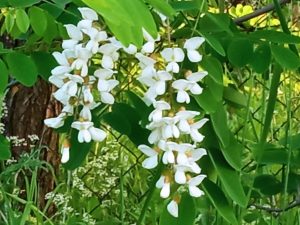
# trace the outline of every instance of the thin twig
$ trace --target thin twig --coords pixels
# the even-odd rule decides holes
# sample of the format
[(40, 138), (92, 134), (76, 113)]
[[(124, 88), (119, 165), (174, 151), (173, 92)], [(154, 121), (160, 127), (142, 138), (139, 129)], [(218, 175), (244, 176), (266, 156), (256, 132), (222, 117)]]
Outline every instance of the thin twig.
[[(238, 18), (234, 19), (234, 22), (237, 24), (242, 24), (242, 23), (259, 16), (263, 14), (274, 10), (275, 8), (275, 7), (274, 3), (270, 3), (264, 7), (246, 15)], [(280, 4), (284, 4), (290, 2), (290, 0), (280, 0), (279, 3)]]
[(263, 206), (254, 204), (250, 205), (253, 206), (257, 209), (263, 210), (270, 213), (281, 213), (287, 211), (296, 207), (300, 205), (300, 199), (299, 199), (297, 200), (296, 200), (288, 205), (287, 207), (283, 208), (272, 208), (267, 206)]

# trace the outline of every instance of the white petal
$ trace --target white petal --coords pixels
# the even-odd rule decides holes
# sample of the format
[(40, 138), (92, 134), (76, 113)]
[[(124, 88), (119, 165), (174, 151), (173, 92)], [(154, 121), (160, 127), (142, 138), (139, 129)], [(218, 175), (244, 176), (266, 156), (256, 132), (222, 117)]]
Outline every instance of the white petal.
[(164, 184), (160, 193), (160, 196), (163, 198), (168, 198), (170, 194), (170, 183), (164, 183)]
[(59, 52), (53, 52), (52, 54), (55, 59), (60, 65), (69, 66), (69, 64), (64, 54), (63, 54)]
[(72, 70), (71, 67), (67, 66), (59, 66), (55, 67), (55, 68), (51, 70), (51, 74), (55, 76), (56, 75), (62, 75), (66, 73), (68, 73)]
[(98, 82), (97, 89), (101, 92), (108, 92), (109, 90), (109, 85), (108, 81), (99, 79)]
[(60, 88), (64, 85), (64, 81), (62, 80), (66, 77), (63, 75), (61, 76), (53, 75), (51, 76), (50, 76), (48, 80), (57, 87)]
[(98, 128), (92, 127), (88, 129), (89, 133), (90, 131), (91, 137), (94, 141), (99, 142), (103, 141), (106, 137), (107, 136), (105, 131), (102, 130)]
[(197, 82), (203, 79), (204, 77), (208, 75), (208, 72), (206, 71), (203, 71), (199, 72), (193, 73), (188, 76), (187, 75), (187, 80)]
[(138, 149), (144, 153), (145, 155), (149, 156), (153, 156), (158, 154), (155, 150), (146, 145), (140, 145), (139, 144)]
[(165, 176), (161, 176), (157, 182), (156, 183), (156, 187), (158, 188), (162, 188), (164, 184)]
[(151, 169), (156, 167), (158, 163), (158, 157), (159, 156), (155, 155), (154, 156), (147, 158), (143, 161), (142, 166), (147, 169)]
[(53, 118), (49, 118), (44, 120), (45, 125), (49, 127), (57, 129), (58, 128), (64, 125), (64, 119), (60, 117), (57, 117)]
[(68, 24), (63, 26), (67, 27), (66, 28), (68, 34), (71, 39), (79, 41), (83, 39), (83, 37), (82, 33), (79, 28), (72, 24)]
[(180, 120), (178, 126), (181, 132), (182, 131), (184, 133), (190, 133), (190, 126), (187, 120)]
[(173, 50), (174, 54), (173, 52), (174, 56), (174, 61), (177, 62), (182, 62), (184, 59), (184, 55), (185, 57), (184, 51), (180, 48), (174, 48)]
[(187, 40), (186, 41), (184, 45), (184, 48), (189, 49), (198, 49), (205, 40), (203, 37), (195, 37), (191, 38)]
[(192, 62), (200, 62), (202, 59), (202, 55), (200, 55), (200, 53), (198, 51), (194, 50), (188, 50), (187, 55), (188, 55), (188, 59)]
[(206, 179), (206, 175), (198, 175), (198, 176), (191, 178), (188, 183), (190, 184), (188, 185), (194, 186), (198, 186), (204, 179), (205, 177)]
[(165, 153), (167, 156), (168, 163), (172, 163), (171, 164), (175, 163), (175, 157), (172, 151), (168, 151)]
[(154, 47), (154, 42), (149, 42), (145, 43), (142, 47), (142, 48), (141, 52), (144, 53), (152, 53), (154, 51), (155, 45)]
[(179, 69), (179, 65), (175, 62), (172, 62), (168, 63), (168, 64), (166, 68), (167, 71), (169, 72), (178, 73), (180, 68)]
[(177, 80), (172, 83), (172, 87), (178, 90), (184, 90), (188, 87), (189, 83), (188, 81), (183, 79), (178, 79), (180, 80)]
[(63, 147), (61, 152), (62, 156), (61, 159), (61, 163), (65, 163), (69, 161), (69, 147)]
[(74, 49), (78, 42), (78, 40), (68, 39), (70, 40), (63, 40), (62, 44), (62, 48), (65, 49)]
[(114, 99), (113, 95), (109, 94), (111, 93), (105, 92), (101, 92), (101, 101), (106, 104), (112, 104), (114, 103)]
[(156, 83), (156, 93), (159, 95), (163, 95), (165, 93), (166, 89), (166, 85), (164, 81), (159, 81), (157, 82)]
[(127, 47), (123, 47), (123, 49), (126, 53), (131, 54), (131, 55), (136, 54), (137, 50), (137, 47), (135, 45), (131, 44)]
[(198, 187), (194, 186), (189, 186), (189, 192), (192, 197), (199, 197), (205, 194), (204, 193), (204, 192), (199, 189)]
[(84, 142), (88, 142), (87, 143), (91, 142), (92, 138), (90, 132), (87, 130), (81, 130), (80, 133), (82, 134)]
[(111, 78), (111, 77), (115, 72), (113, 70), (109, 69), (99, 69), (95, 71), (94, 74), (97, 77), (102, 80), (106, 80), (110, 78)]
[(184, 103), (184, 102), (188, 103), (190, 102), (190, 98), (187, 92), (185, 91), (178, 91), (177, 95), (176, 100), (178, 103)]
[(165, 50), (164, 48), (162, 52), (161, 50), (161, 56), (168, 62), (174, 61), (173, 60), (173, 49), (171, 48), (165, 48)]
[(173, 137), (175, 138), (179, 138), (180, 134), (180, 132), (177, 126), (175, 125), (173, 125), (172, 128)]
[(192, 157), (194, 161), (197, 161), (205, 155), (207, 155), (207, 153), (205, 149), (203, 148), (197, 148), (199, 149), (194, 149), (196, 150), (192, 151)]
[(167, 205), (167, 209), (168, 211), (172, 216), (177, 218), (178, 216), (178, 204), (173, 200)]
[(175, 179), (176, 183), (180, 184), (184, 184), (186, 183), (186, 179), (185, 172), (183, 170), (179, 169), (178, 168), (175, 174)]
[(202, 93), (203, 89), (196, 83), (190, 88), (191, 93), (195, 95), (198, 95)]
[(93, 21), (91, 20), (86, 19), (79, 21), (77, 25), (78, 28), (81, 29), (90, 29), (92, 27), (92, 23)]
[(92, 115), (90, 110), (89, 107), (84, 106), (81, 111), (80, 113), (80, 117), (81, 117), (86, 120), (91, 121), (92, 119)]
[(202, 142), (205, 136), (204, 136), (197, 131), (199, 130), (196, 130), (192, 129), (190, 134), (192, 139), (194, 140), (192, 141), (198, 142)]
[(86, 19), (94, 21), (98, 20), (98, 16), (96, 12), (93, 10), (89, 8), (85, 7), (80, 7), (82, 8), (78, 8), (78, 9), (80, 12), (83, 18)]
[(161, 139), (161, 136), (159, 130), (156, 130), (152, 131), (148, 138), (148, 140), (150, 144), (154, 144), (155, 143)]
[(178, 153), (177, 158), (177, 163), (180, 165), (184, 165), (188, 163), (188, 159), (185, 153)]
[(113, 59), (109, 56), (105, 55), (104, 54), (101, 62), (101, 66), (102, 64), (103, 68), (110, 69), (112, 69), (114, 65)]
[(210, 121), (206, 118), (204, 118), (199, 121), (193, 124), (192, 125), (193, 129), (199, 129), (208, 121)]

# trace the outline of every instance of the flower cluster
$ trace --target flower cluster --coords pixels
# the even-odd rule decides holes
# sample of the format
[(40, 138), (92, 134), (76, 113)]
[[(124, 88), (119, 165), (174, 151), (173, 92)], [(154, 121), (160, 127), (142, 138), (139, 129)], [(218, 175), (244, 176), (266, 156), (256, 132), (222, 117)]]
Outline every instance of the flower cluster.
[[(154, 146), (141, 145), (137, 147), (148, 157), (141, 163), (144, 168), (151, 169), (157, 167), (160, 157), (166, 169), (165, 169), (156, 184), (157, 188), (161, 189), (160, 194), (161, 198), (169, 198), (172, 192), (173, 197), (167, 207), (169, 213), (175, 217), (178, 217), (178, 204), (180, 201), (180, 193), (187, 189), (192, 197), (199, 197), (203, 195), (203, 191), (197, 187), (206, 176), (201, 174), (201, 170), (197, 162), (202, 156), (206, 155), (206, 149), (196, 147), (202, 141), (204, 137), (198, 130), (207, 122), (207, 118), (197, 119), (200, 113), (196, 111), (186, 110), (183, 104), (190, 104), (190, 94), (194, 95), (198, 95), (202, 93), (202, 89), (198, 83), (207, 75), (207, 71), (192, 71), (182, 68), (186, 56), (190, 63), (197, 63), (201, 61), (203, 56), (197, 50), (204, 41), (203, 37), (193, 37), (185, 41), (183, 48), (177, 46), (171, 47), (166, 47), (161, 50), (159, 55), (154, 52), (154, 46), (155, 40), (149, 38), (145, 35), (146, 41), (141, 52), (136, 54), (141, 70), (138, 80), (147, 87), (144, 97), (144, 101), (155, 108), (148, 117), (149, 123), (146, 128), (152, 131), (147, 141)], [(176, 102), (173, 101), (173, 93), (176, 94)]]
[[(47, 126), (54, 128), (58, 128), (63, 126), (66, 118), (70, 116), (75, 117), (71, 127), (78, 130), (78, 141), (81, 143), (94, 141), (98, 142), (103, 141), (106, 137), (106, 133), (102, 130), (94, 126), (94, 124), (91, 111), (101, 104), (113, 104), (115, 99), (111, 92), (120, 82), (114, 78), (116, 63), (120, 55), (119, 51), (122, 50), (129, 54), (134, 54), (136, 51), (136, 47), (132, 45), (125, 47), (113, 37), (109, 37), (107, 33), (101, 29), (97, 22), (98, 18), (97, 13), (88, 8), (78, 8), (83, 18), (76, 26), (72, 24), (65, 25), (68, 35), (70, 39), (62, 41), (63, 52), (54, 52), (53, 55), (59, 65), (51, 71), (52, 74), (48, 80), (59, 89), (52, 95), (64, 105), (61, 114), (57, 117), (53, 118), (49, 118), (44, 121)], [(62, 163), (69, 161), (69, 151), (70, 145), (68, 141), (65, 141), (62, 148)]]

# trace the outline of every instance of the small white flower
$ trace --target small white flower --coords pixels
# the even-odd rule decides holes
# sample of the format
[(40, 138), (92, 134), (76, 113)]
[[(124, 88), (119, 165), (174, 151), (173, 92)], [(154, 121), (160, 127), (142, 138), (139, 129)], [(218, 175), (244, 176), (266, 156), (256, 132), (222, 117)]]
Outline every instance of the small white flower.
[(175, 162), (175, 156), (173, 151), (176, 151), (178, 146), (178, 144), (174, 142), (169, 141), (167, 142), (163, 140), (160, 140), (158, 144), (159, 148), (163, 150), (164, 152), (162, 160), (164, 164), (169, 164), (167, 163), (174, 164)]
[(76, 121), (72, 123), (71, 127), (76, 129), (79, 130), (78, 137), (78, 142), (81, 143), (85, 142), (88, 143), (92, 141), (90, 140), (99, 141), (103, 141), (106, 137), (106, 133), (102, 130), (98, 128), (93, 127), (93, 122), (87, 121), (79, 122), (81, 121)]
[(157, 101), (153, 103), (153, 105), (155, 109), (150, 113), (148, 118), (150, 122), (151, 121), (160, 121), (158, 120), (162, 119), (163, 115), (163, 110), (170, 110), (171, 108), (171, 107), (168, 102), (162, 101)]
[(68, 35), (71, 39), (63, 41), (62, 46), (65, 49), (74, 49), (77, 44), (83, 39), (83, 35), (80, 29), (76, 26), (72, 24), (69, 24), (65, 25)]
[(80, 11), (80, 12), (84, 20), (85, 19), (93, 21), (97, 21), (98, 20), (98, 16), (96, 12), (93, 10), (89, 8), (85, 7), (81, 7), (77, 9)]
[(177, 62), (182, 62), (184, 59), (184, 53), (182, 49), (180, 48), (165, 48), (161, 53), (162, 56), (168, 64), (166, 68), (167, 71), (169, 72), (178, 73), (179, 71), (179, 64), (178, 66)]
[(187, 182), (190, 195), (193, 197), (199, 197), (205, 194), (204, 193), (204, 192), (197, 187), (203, 180), (206, 176), (207, 175), (199, 175), (197, 176), (192, 178)]
[(157, 182), (156, 185), (157, 188), (161, 189), (160, 196), (163, 198), (168, 198), (170, 194), (170, 178), (167, 174), (166, 176), (162, 175)]
[(160, 36), (158, 34), (158, 37), (154, 39), (143, 27), (142, 29), (144, 38), (146, 41), (146, 42), (142, 47), (141, 51), (142, 53), (146, 53), (148, 54), (153, 52), (155, 48), (155, 42), (160, 40)]
[(198, 130), (209, 120), (206, 118), (202, 119), (201, 120), (190, 125), (191, 130), (190, 131), (191, 139), (192, 137), (193, 141), (198, 142), (203, 142), (201, 141), (205, 138), (204, 137)]
[(156, 63), (156, 60), (155, 60), (150, 57), (146, 56), (141, 53), (140, 54), (139, 52), (135, 54), (135, 56), (139, 61), (139, 66), (143, 69), (144, 69), (149, 66), (149, 67), (153, 68), (155, 63)]
[(199, 112), (195, 111), (186, 110), (182, 110), (178, 112), (177, 111), (176, 115), (179, 119), (178, 126), (179, 130), (184, 133), (190, 133), (190, 126), (189, 121), (190, 121), (196, 116), (200, 114)]
[(113, 104), (114, 102), (114, 98), (112, 94), (110, 93), (108, 93), (119, 84), (119, 81), (112, 79), (110, 79), (115, 72), (113, 70), (107, 69), (97, 69), (94, 74), (98, 79), (98, 84), (97, 86), (100, 93), (101, 101), (104, 103), (109, 104)]
[(174, 200), (173, 200), (167, 205), (167, 209), (168, 211), (172, 216), (177, 218), (178, 216), (178, 203)]
[(175, 165), (175, 177), (174, 175), (175, 179), (175, 182), (179, 184), (185, 184), (187, 180), (187, 176), (186, 178), (185, 172), (189, 171), (189, 168), (187, 166), (179, 165)]
[(99, 31), (98, 29), (91, 27), (93, 28), (87, 29), (83, 29), (83, 32), (89, 36), (90, 40), (87, 42), (86, 47), (89, 50), (94, 54), (98, 52), (99, 46), (99, 42), (101, 42), (107, 40), (107, 33), (104, 31)]
[(92, 55), (91, 51), (87, 49), (82, 47), (82, 45), (77, 45), (75, 48), (75, 55), (76, 59), (74, 61), (71, 66), (73, 68), (71, 69), (81, 70), (80, 73), (81, 76), (83, 77), (87, 76), (88, 72), (88, 62)]
[(61, 159), (61, 163), (67, 163), (69, 160), (70, 152), (69, 154), (70, 150), (70, 145), (69, 140), (65, 139), (63, 143), (63, 145), (61, 151), (62, 156)]
[(118, 51), (120, 47), (115, 45), (111, 43), (108, 43), (101, 46), (100, 47), (98, 51), (103, 54), (103, 56), (101, 62), (102, 67), (106, 69), (112, 69), (114, 66), (114, 62), (118, 61), (119, 55)]
[(161, 120), (165, 123), (163, 127), (162, 128), (162, 136), (165, 140), (169, 138), (179, 138), (180, 134), (180, 132), (177, 126), (178, 118), (179, 117), (175, 116), (173, 117), (163, 117)]
[(54, 128), (56, 129), (64, 125), (64, 122), (66, 115), (65, 113), (61, 113), (58, 117), (50, 118), (44, 120), (45, 125), (48, 125), (46, 126)]
[(198, 62), (202, 60), (202, 56), (200, 54), (197, 50), (205, 40), (203, 37), (194, 37), (187, 40), (186, 41), (184, 45), (184, 48), (187, 49), (187, 53), (188, 59), (192, 62)]
[(158, 163), (158, 150), (151, 148), (145, 145), (139, 145), (138, 148), (141, 151), (146, 155), (149, 157), (147, 158), (143, 161), (142, 166), (147, 169), (151, 169), (156, 167)]

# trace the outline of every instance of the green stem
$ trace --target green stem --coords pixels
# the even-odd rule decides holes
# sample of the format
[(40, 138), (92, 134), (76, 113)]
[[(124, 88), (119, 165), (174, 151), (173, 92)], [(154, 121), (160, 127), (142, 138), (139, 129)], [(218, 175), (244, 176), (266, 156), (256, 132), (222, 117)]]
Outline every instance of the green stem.
[(156, 188), (156, 183), (160, 176), (163, 168), (163, 164), (161, 163), (160, 163), (157, 169), (156, 173), (151, 182), (150, 187), (148, 192), (147, 197), (144, 204), (140, 215), (137, 222), (137, 225), (142, 225), (145, 217), (146, 212), (151, 202), (151, 200), (153, 196), (154, 192)]

